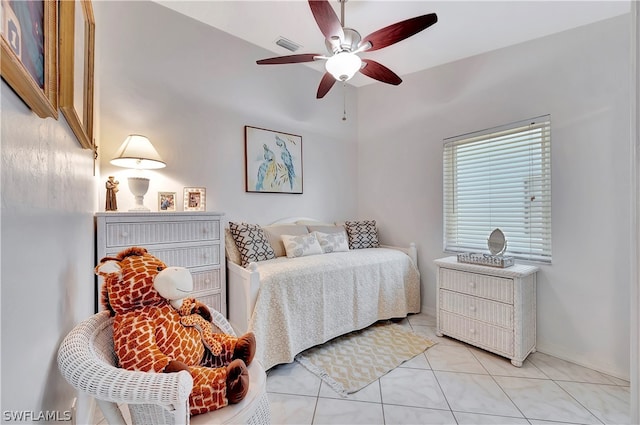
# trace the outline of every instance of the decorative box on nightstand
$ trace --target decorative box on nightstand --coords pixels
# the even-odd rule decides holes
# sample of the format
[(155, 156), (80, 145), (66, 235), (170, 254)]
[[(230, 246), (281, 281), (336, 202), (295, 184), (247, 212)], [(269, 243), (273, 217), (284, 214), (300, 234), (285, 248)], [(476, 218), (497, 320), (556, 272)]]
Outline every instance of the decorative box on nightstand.
[(508, 358), (514, 366), (520, 367), (530, 352), (535, 352), (536, 342), (536, 275), (538, 267), (518, 264), (507, 268), (498, 268), (458, 262), (455, 256), (434, 260), (438, 268), (437, 283), (437, 336), (446, 335)]
[[(200, 212), (124, 213), (95, 213), (96, 231), (96, 263), (105, 256), (114, 256), (123, 249), (133, 246), (142, 246), (169, 266), (179, 266), (188, 268), (192, 274), (194, 285), (192, 296), (220, 312), (226, 317), (227, 313), (226, 300), (226, 283), (224, 261), (224, 249), (221, 243), (223, 232), (223, 213)], [(101, 310), (100, 299), (102, 278), (97, 276), (95, 310)]]

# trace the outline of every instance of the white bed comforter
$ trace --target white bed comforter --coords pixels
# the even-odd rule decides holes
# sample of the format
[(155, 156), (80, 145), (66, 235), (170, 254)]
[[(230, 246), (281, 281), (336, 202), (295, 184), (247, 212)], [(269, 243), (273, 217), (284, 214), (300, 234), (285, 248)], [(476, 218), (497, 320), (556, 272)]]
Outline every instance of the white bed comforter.
[(257, 357), (267, 370), (277, 364), (292, 362), (296, 354), (343, 334), (366, 327), (379, 320), (405, 316), (420, 311), (420, 287), (418, 270), (408, 256), (399, 250), (384, 248), (371, 248), (289, 259), (282, 257), (257, 263), (261, 282), (249, 328), (257, 336)]

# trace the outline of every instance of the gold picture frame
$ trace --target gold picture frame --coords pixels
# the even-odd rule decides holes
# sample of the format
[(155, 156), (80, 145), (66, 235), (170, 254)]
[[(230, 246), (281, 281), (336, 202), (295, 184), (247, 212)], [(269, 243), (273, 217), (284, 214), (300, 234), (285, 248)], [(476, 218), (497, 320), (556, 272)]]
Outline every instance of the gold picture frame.
[[(58, 54), (57, 45), (58, 39), (57, 0), (32, 1), (26, 2), (19, 1), (11, 3), (7, 0), (0, 0), (2, 10), (0, 26), (0, 75), (34, 113), (43, 118), (49, 117), (58, 118)], [(26, 34), (39, 33), (38, 28), (42, 21), (42, 41), (31, 40)], [(28, 67), (22, 59), (27, 57), (27, 53), (32, 53), (28, 56), (35, 58), (36, 66), (31, 60)]]
[[(87, 149), (94, 149), (93, 132), (94, 66), (95, 32), (95, 21), (91, 0), (60, 0), (60, 42), (59, 46), (60, 60), (60, 108), (81, 146)], [(82, 34), (76, 34), (77, 30), (82, 30)]]
[(183, 207), (184, 211), (205, 211), (206, 207), (206, 189), (203, 187), (184, 187), (184, 203)]

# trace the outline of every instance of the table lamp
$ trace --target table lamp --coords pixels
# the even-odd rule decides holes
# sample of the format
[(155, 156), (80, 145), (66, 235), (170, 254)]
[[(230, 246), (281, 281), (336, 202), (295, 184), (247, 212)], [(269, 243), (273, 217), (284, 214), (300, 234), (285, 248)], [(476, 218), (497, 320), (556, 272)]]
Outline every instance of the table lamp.
[[(135, 169), (139, 170), (164, 168), (166, 165), (147, 137), (141, 135), (133, 134), (127, 137), (118, 150), (115, 157), (110, 162), (111, 164), (122, 167)], [(128, 177), (128, 183), (129, 189), (135, 197), (135, 207), (129, 211), (151, 211), (144, 206), (144, 196), (147, 192), (149, 185), (149, 179), (145, 177)]]

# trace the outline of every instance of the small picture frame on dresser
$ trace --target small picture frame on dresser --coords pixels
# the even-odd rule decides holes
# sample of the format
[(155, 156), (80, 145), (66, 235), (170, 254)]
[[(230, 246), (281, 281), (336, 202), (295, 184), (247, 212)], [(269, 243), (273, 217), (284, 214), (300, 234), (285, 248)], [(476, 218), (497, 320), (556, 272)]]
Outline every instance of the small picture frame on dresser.
[(205, 211), (206, 207), (206, 189), (203, 187), (184, 187), (184, 211)]
[(163, 212), (176, 212), (176, 192), (158, 192), (158, 211)]

